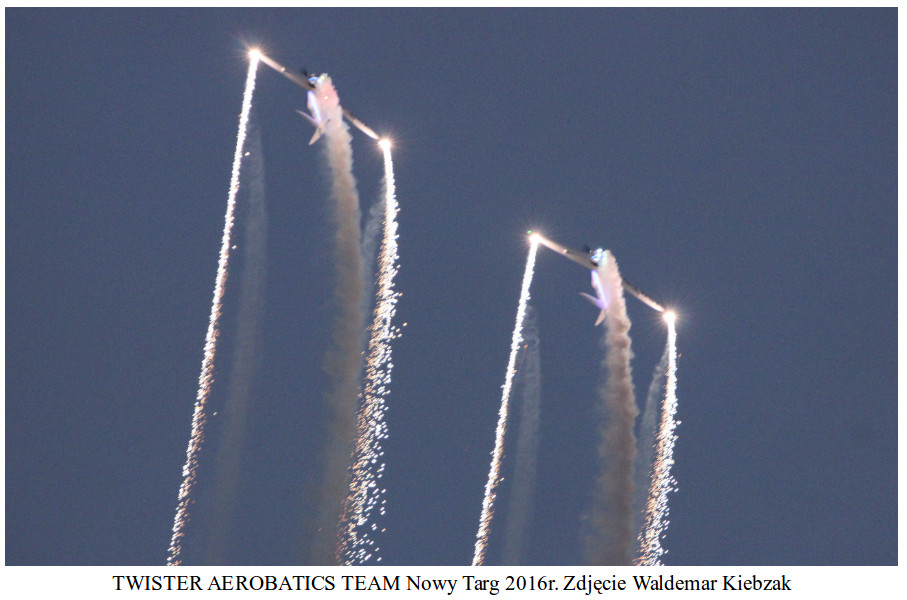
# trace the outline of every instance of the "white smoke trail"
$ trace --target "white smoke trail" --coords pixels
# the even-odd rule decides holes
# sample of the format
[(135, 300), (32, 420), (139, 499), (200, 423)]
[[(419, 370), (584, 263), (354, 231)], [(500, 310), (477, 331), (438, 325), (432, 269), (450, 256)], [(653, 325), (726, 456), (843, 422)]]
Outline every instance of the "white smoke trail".
[(341, 541), (342, 546), (341, 557), (344, 564), (364, 564), (371, 560), (380, 561), (379, 549), (369, 532), (378, 530), (377, 522), (371, 521), (374, 508), (384, 515), (384, 491), (379, 484), (385, 468), (381, 441), (387, 437), (386, 410), (386, 398), (391, 380), (392, 364), (392, 340), (399, 336), (399, 330), (392, 325), (399, 293), (394, 290), (394, 279), (398, 271), (397, 258), (397, 221), (398, 205), (396, 200), (393, 167), (389, 144), (383, 143), (385, 171), (385, 202), (384, 233), (380, 254), (375, 308), (370, 333), (364, 388), (362, 392), (358, 420), (358, 437), (354, 451), (351, 483), (343, 520), (347, 534)]
[(676, 333), (673, 314), (667, 313), (665, 319), (668, 325), (668, 360), (666, 395), (661, 417), (655, 458), (643, 530), (639, 535), (640, 551), (635, 564), (643, 566), (652, 566), (661, 564), (661, 556), (666, 552), (660, 543), (669, 524), (668, 493), (676, 488), (676, 482), (670, 471), (673, 464), (673, 449), (676, 438), (675, 429), (678, 423), (675, 419), (677, 405), (676, 392)]
[(538, 434), (540, 414), (541, 382), (539, 336), (535, 313), (531, 305), (527, 305), (523, 331), (523, 345), (517, 370), (517, 386), (522, 388), (520, 410), (519, 430), (515, 454), (513, 481), (511, 488), (503, 556), (505, 565), (519, 565), (523, 563), (523, 555), (528, 537), (527, 533), (532, 511), (532, 500), (537, 470)]
[(259, 58), (258, 53), (251, 53), (240, 118), (223, 234), (208, 330), (206, 336), (205, 349), (192, 422), (191, 434), (187, 450), (187, 458), (182, 471), (184, 479), (180, 487), (170, 547), (168, 551), (167, 565), (181, 565), (181, 545), (188, 522), (192, 490), (196, 481), (199, 453), (204, 440), (204, 429), (207, 417), (205, 409), (214, 375), (214, 363), (219, 321), (224, 290), (227, 281), (231, 231), (233, 226), (235, 202), (239, 187), (239, 178), (242, 156)]
[(593, 492), (593, 505), (590, 514), (592, 525), (586, 538), (585, 558), (589, 564), (604, 565), (630, 565), (633, 557), (633, 473), (636, 449), (636, 443), (633, 428), (638, 411), (635, 401), (630, 362), (632, 355), (629, 333), (630, 323), (627, 314), (621, 279), (616, 261), (611, 253), (606, 251), (604, 259), (597, 270), (608, 297), (612, 299), (607, 309), (604, 365), (607, 370), (607, 380), (601, 391), (606, 421), (603, 428), (598, 453), (603, 469)]
[(246, 222), (240, 244), (243, 249), (236, 341), (228, 387), (228, 396), (222, 412), (226, 422), (217, 456), (214, 499), (209, 518), (209, 533), (206, 564), (213, 565), (224, 564), (234, 517), (237, 491), (244, 448), (248, 408), (254, 379), (260, 363), (261, 332), (267, 267), (266, 258), (267, 215), (265, 205), (264, 164), (261, 135), (254, 113), (250, 116), (249, 130), (244, 159), (242, 186), (249, 185), (248, 204), (245, 215), (241, 211), (238, 218)]
[(351, 139), (336, 92), (328, 76), (324, 75), (319, 78), (315, 93), (320, 114), (325, 125), (325, 143), (327, 158), (332, 175), (332, 193), (336, 228), (334, 250), (334, 258), (337, 269), (335, 297), (339, 305), (339, 313), (334, 325), (333, 344), (326, 354), (325, 368), (331, 379), (327, 395), (331, 425), (325, 452), (325, 461), (316, 531), (311, 549), (311, 559), (314, 564), (338, 564), (340, 560), (339, 532), (346, 527), (338, 522), (342, 515), (344, 501), (349, 489), (349, 466), (356, 430), (356, 404), (359, 393), (361, 356), (364, 339), (364, 314), (361, 306), (363, 294), (363, 266), (360, 241), (360, 226), (361, 214), (355, 180), (352, 173), (352, 156)]
[(522, 327), (531, 284), (539, 240), (535, 237), (530, 237), (531, 244), (523, 277), (515, 325), (512, 336), (511, 348), (499, 412), (499, 417), (496, 429), (496, 435), (488, 479), (486, 483), (479, 528), (477, 533), (472, 566), (483, 565), (494, 509), (495, 489), (500, 480), (500, 466), (506, 429), (509, 399), (515, 370), (516, 357), (522, 338)]
[(667, 342), (661, 358), (654, 369), (642, 415), (640, 421), (635, 472), (634, 509), (634, 531), (642, 531), (651, 473), (655, 453), (657, 422), (664, 396), (670, 351), (670, 346)]

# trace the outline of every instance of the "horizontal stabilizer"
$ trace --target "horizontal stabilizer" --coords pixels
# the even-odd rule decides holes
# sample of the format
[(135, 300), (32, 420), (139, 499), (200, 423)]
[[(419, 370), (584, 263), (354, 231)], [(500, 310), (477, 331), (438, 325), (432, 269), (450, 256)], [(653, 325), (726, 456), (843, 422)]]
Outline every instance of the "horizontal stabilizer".
[(308, 121), (317, 129), (318, 127), (318, 122), (311, 116), (307, 113), (302, 110), (297, 109), (296, 112), (306, 119)]
[(595, 306), (602, 310), (606, 309), (605, 308), (604, 303), (597, 298), (585, 293), (580, 292), (579, 294), (586, 299)]

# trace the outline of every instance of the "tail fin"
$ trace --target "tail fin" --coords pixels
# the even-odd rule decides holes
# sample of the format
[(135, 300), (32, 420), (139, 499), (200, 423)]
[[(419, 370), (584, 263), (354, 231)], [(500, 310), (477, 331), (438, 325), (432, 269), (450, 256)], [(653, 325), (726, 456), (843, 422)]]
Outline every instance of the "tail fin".
[(305, 112), (297, 109), (296, 112), (298, 113), (311, 123), (316, 130), (309, 142), (309, 145), (315, 144), (313, 143), (318, 140), (324, 131), (323, 126), (315, 119), (311, 116)]
[(595, 323), (595, 327), (596, 326), (603, 322), (606, 316), (606, 305), (600, 300), (588, 294), (580, 292), (580, 295), (586, 299), (595, 306), (599, 308), (600, 312), (597, 319)]
[(313, 144), (319, 139), (322, 134), (323, 130), (320, 128), (318, 128), (313, 135), (308, 144), (308, 145), (312, 145)]

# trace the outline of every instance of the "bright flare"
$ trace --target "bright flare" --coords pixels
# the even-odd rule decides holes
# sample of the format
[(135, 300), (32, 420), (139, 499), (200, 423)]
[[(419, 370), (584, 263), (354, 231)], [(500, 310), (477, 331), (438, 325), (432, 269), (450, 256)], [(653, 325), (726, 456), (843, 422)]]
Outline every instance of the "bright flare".
[(250, 54), (250, 61), (245, 88), (235, 151), (223, 234), (208, 330), (206, 336), (205, 349), (194, 411), (186, 461), (182, 471), (184, 479), (179, 490), (178, 507), (175, 515), (172, 537), (167, 560), (168, 565), (181, 565), (180, 553), (182, 549), (181, 545), (189, 517), (188, 511), (191, 493), (197, 477), (198, 458), (204, 438), (204, 429), (207, 417), (205, 409), (214, 375), (214, 363), (223, 295), (228, 275), (228, 266), (231, 244), (230, 240), (233, 223), (236, 198), (239, 188), (239, 176), (258, 63), (258, 57)]
[(534, 268), (538, 245), (538, 239), (532, 239), (523, 278), (515, 325), (512, 336), (511, 349), (503, 390), (495, 441), (488, 480), (486, 484), (482, 510), (472, 565), (476, 566), (484, 564), (485, 555), (494, 507), (495, 490), (500, 480), (500, 467), (506, 430), (509, 400), (515, 371), (516, 358), (522, 339), (522, 330)]
[[(384, 138), (378, 141), (379, 145), (385, 153), (389, 152), (389, 151), (391, 147), (391, 142), (388, 138)], [(386, 161), (387, 159), (387, 154), (386, 156)]]

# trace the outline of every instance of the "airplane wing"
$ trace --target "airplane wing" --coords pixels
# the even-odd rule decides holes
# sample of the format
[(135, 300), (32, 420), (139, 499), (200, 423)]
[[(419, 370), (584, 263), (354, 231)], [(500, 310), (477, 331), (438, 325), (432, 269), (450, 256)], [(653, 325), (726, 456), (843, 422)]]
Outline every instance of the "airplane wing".
[(375, 140), (379, 140), (379, 136), (370, 128), (367, 126), (346, 109), (344, 107), (343, 111), (344, 117), (348, 120), (361, 131), (370, 137)]
[(276, 71), (282, 74), (295, 83), (307, 90), (314, 90), (314, 86), (304, 75), (286, 67), (264, 54), (260, 54), (260, 60)]
[(572, 260), (585, 267), (591, 269), (597, 269), (597, 264), (592, 261), (587, 253), (561, 245), (546, 238), (537, 233), (535, 233), (540, 243), (571, 260)]
[(622, 279), (622, 285), (625, 290), (636, 297), (639, 300), (658, 312), (665, 312), (665, 309), (658, 303), (646, 295), (638, 288), (624, 279)]

